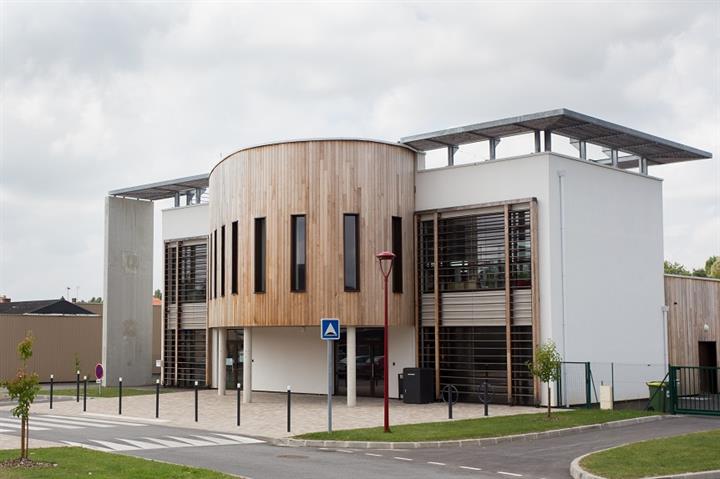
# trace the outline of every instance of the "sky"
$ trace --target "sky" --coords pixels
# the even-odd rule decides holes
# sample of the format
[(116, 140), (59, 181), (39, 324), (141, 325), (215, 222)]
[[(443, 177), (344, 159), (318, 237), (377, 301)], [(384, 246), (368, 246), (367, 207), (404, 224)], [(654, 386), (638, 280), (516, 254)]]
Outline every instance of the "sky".
[[(665, 258), (698, 268), (710, 254), (720, 254), (720, 2), (484, 2), (360, 3), (118, 2), (0, 2), (0, 292), (18, 300), (66, 296), (66, 287), (83, 299), (103, 295), (104, 196), (113, 189), (208, 172), (222, 157), (241, 147), (266, 141), (308, 137), (367, 137), (393, 141), (416, 133), (564, 107), (709, 151), (714, 159), (650, 168), (650, 174), (664, 179)], [(157, 288), (161, 282), (158, 248), (154, 280)]]

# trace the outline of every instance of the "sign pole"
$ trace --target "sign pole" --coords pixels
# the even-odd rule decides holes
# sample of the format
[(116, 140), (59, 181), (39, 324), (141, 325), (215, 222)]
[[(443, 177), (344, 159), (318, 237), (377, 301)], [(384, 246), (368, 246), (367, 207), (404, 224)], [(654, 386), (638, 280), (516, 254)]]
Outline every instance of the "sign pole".
[(333, 342), (329, 340), (326, 341), (327, 347), (327, 353), (328, 373), (327, 377), (328, 381), (327, 402), (328, 424), (327, 428), (328, 432), (332, 432), (332, 404), (333, 382)]

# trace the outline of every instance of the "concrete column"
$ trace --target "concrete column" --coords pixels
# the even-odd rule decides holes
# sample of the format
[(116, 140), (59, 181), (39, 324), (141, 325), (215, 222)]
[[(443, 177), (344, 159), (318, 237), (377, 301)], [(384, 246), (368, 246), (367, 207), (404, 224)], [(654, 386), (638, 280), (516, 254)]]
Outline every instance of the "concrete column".
[(245, 326), (243, 334), (243, 403), (250, 403), (252, 400), (252, 328)]
[(356, 406), (356, 327), (347, 327), (346, 332), (346, 340), (347, 344), (346, 349), (347, 354), (346, 359), (346, 364), (347, 368), (346, 372), (347, 390), (347, 406), (352, 407)]
[(225, 395), (226, 387), (226, 378), (227, 370), (225, 362), (227, 354), (227, 328), (217, 328), (218, 334), (217, 360), (218, 380), (217, 391), (218, 389), (218, 395), (223, 396)]

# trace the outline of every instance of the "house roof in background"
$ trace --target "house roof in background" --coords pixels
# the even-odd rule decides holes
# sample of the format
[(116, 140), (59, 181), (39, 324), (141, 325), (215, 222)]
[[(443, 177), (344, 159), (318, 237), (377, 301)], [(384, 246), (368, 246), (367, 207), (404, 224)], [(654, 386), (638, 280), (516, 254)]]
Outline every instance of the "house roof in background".
[(199, 188), (207, 188), (209, 184), (209, 173), (197, 175), (130, 187), (114, 190), (107, 193), (111, 196), (116, 196), (139, 199), (154, 201), (162, 199), (173, 198), (176, 193), (181, 193)]
[(73, 303), (67, 301), (63, 298), (58, 299), (25, 301), (13, 301), (6, 303), (0, 303), (0, 315), (5, 314), (19, 315), (26, 314), (53, 315), (94, 315), (94, 313)]

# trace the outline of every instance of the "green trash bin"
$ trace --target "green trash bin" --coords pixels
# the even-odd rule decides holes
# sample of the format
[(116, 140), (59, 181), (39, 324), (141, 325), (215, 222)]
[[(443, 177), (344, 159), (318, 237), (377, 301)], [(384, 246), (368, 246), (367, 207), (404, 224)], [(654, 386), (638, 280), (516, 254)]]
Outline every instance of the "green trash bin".
[(660, 381), (651, 381), (646, 383), (649, 389), (650, 409), (651, 409), (657, 412), (668, 412), (669, 405), (669, 401), (667, 397), (668, 392), (667, 383)]

